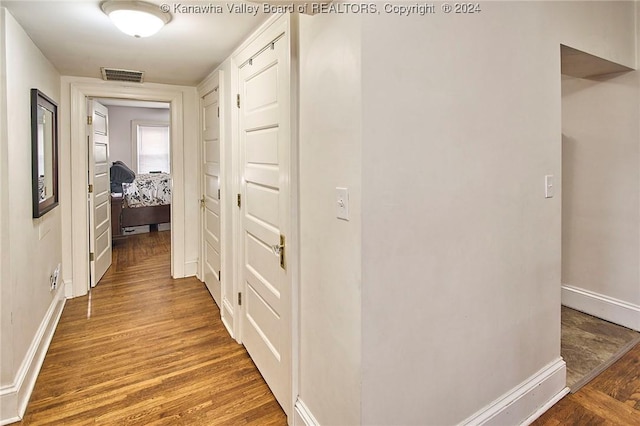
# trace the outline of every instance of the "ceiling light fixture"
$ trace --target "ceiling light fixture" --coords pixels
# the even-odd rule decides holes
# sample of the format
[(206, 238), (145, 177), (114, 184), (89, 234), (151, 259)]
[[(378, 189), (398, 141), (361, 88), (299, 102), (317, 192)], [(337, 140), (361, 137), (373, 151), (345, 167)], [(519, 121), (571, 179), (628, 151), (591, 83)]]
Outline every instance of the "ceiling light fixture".
[(140, 1), (122, 1), (112, 0), (102, 3), (101, 7), (104, 13), (109, 16), (116, 27), (126, 34), (139, 38), (151, 36), (156, 33), (166, 24), (171, 21), (171, 15), (167, 12), (162, 11), (160, 6)]

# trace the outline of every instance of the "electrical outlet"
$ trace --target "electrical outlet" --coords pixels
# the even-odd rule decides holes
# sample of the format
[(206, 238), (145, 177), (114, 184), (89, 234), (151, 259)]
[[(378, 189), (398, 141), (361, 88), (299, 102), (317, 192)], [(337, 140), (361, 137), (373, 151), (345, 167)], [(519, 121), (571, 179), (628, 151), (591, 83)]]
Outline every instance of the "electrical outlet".
[(344, 188), (336, 187), (336, 214), (337, 218), (342, 219), (348, 221), (349, 219), (349, 196), (348, 189)]
[(56, 268), (50, 277), (50, 290), (52, 291), (56, 289), (58, 285), (59, 276), (60, 270), (61, 265), (59, 263)]

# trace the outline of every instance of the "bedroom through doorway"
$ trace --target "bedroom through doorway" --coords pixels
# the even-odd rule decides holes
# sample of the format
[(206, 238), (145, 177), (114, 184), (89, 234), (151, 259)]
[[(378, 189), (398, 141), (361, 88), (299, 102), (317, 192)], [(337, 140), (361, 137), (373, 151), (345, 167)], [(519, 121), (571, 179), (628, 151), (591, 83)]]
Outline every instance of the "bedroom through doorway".
[[(111, 257), (110, 267), (103, 271), (92, 266), (92, 287), (98, 284), (103, 274), (143, 264), (150, 256), (157, 260), (167, 257), (156, 252), (169, 253), (167, 264), (171, 263), (171, 191), (172, 187), (170, 126), (171, 118), (170, 103), (106, 98), (97, 98), (92, 101), (105, 107), (108, 119), (105, 130), (108, 135), (108, 150), (107, 157), (109, 186), (108, 205), (109, 250)], [(94, 207), (97, 219), (89, 226), (90, 242), (97, 238), (95, 224), (106, 217)], [(102, 241), (102, 246), (96, 241), (96, 252), (93, 259), (99, 259), (107, 244)], [(95, 147), (88, 152), (96, 157), (99, 151)]]

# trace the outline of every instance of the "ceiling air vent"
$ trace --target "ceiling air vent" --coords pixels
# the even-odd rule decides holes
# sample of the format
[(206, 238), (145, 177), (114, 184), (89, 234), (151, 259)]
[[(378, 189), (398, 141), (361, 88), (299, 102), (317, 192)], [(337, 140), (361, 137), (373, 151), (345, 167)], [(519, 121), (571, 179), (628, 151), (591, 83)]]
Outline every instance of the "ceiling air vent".
[(143, 83), (144, 72), (139, 71), (119, 69), (109, 68), (102, 67), (101, 69), (103, 80), (110, 81), (117, 81)]

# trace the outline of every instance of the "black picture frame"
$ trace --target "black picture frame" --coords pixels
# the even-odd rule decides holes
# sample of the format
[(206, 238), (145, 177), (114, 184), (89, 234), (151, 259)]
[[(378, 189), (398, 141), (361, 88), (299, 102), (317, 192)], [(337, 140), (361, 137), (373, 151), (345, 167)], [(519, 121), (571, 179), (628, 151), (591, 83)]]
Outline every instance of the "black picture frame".
[(31, 122), (32, 156), (32, 192), (33, 218), (39, 218), (56, 207), (59, 203), (58, 182), (58, 106), (54, 101), (36, 88), (31, 90)]

